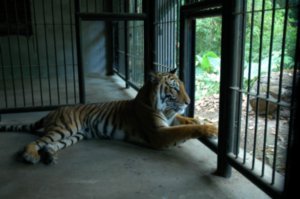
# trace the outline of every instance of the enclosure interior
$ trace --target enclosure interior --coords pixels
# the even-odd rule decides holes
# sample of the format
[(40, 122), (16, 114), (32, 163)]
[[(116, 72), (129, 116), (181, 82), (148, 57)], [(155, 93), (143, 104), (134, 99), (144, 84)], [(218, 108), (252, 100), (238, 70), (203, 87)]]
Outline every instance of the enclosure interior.
[[(293, 137), (298, 116), (296, 112), (296, 92), (299, 73), (299, 17), (299, 0), (257, 0), (231, 1), (235, 7), (222, 1), (194, 0), (157, 0), (153, 1), (141, 0), (75, 0), (19, 0), (0, 0), (0, 114), (51, 110), (59, 106), (133, 98), (136, 92), (147, 80), (147, 74), (151, 71), (166, 72), (178, 67), (178, 75), (184, 82), (192, 101), (187, 113), (205, 122), (211, 122), (219, 126), (219, 141), (200, 140), (218, 155), (217, 171), (223, 176), (230, 175), (231, 166), (235, 168), (271, 196), (279, 196), (286, 193), (291, 175), (289, 168), (293, 159), (289, 150), (298, 141)], [(120, 94), (104, 96), (104, 84), (109, 89), (119, 89)], [(128, 92), (125, 88), (130, 88), (134, 88)], [(119, 87), (114, 86), (115, 81)]]

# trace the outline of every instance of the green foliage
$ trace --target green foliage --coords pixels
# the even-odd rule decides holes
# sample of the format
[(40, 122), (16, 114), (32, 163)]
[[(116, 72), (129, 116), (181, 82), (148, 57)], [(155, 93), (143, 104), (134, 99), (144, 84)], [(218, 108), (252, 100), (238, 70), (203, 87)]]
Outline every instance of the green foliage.
[(200, 69), (208, 73), (219, 73), (220, 61), (220, 59), (217, 54), (212, 51), (207, 51), (201, 56), (200, 54), (196, 55), (196, 58), (195, 63), (196, 67), (202, 68)]
[(198, 100), (205, 96), (211, 96), (211, 95), (219, 93), (219, 90), (220, 78), (218, 74), (210, 73), (208, 73), (200, 69), (202, 68), (198, 67), (196, 69), (196, 73), (195, 92), (195, 99)]
[[(244, 61), (244, 88), (249, 81), (250, 87), (256, 79), (259, 73), (262, 75), (267, 73), (269, 68), (273, 71), (279, 71), (282, 63), (284, 70), (294, 68), (294, 62), (296, 44), (297, 30), (297, 14), (294, 9), (288, 9), (288, 20), (285, 37), (285, 41), (283, 43), (284, 34), (285, 0), (276, 0), (274, 19), (273, 16), (273, 0), (254, 0), (254, 9), (251, 1), (247, 1), (247, 12), (245, 16), (245, 38)], [(221, 17), (212, 17), (208, 18), (196, 19), (196, 55), (195, 59), (196, 63), (196, 98), (200, 96), (218, 93), (218, 89), (219, 83), (214, 76), (219, 74), (220, 66), (221, 30), (222, 22)], [(261, 11), (263, 6), (263, 2), (266, 10), (263, 16)], [(297, 0), (290, 0), (290, 5), (295, 4)], [(283, 46), (285, 50), (282, 52)]]

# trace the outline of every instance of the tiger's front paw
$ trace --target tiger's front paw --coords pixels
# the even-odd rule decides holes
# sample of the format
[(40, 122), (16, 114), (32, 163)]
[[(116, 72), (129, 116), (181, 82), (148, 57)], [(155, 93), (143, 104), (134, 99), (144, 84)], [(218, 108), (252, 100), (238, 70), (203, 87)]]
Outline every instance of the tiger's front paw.
[(215, 138), (218, 136), (218, 129), (215, 125), (209, 124), (203, 124), (202, 126), (201, 124), (199, 130), (201, 131), (201, 135), (203, 135), (200, 137)]

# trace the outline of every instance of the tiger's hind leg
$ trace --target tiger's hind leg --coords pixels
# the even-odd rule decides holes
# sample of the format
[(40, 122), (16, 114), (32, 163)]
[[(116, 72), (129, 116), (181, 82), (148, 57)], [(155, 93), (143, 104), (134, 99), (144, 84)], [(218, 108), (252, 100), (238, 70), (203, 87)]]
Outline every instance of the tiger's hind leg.
[(80, 133), (76, 133), (76, 134), (64, 139), (60, 140), (56, 142), (53, 142), (43, 147), (40, 152), (42, 160), (41, 161), (46, 164), (51, 164), (56, 163), (57, 157), (56, 158), (56, 153), (60, 150), (64, 149), (76, 143), (85, 138), (84, 134)]
[(54, 143), (52, 142), (57, 142), (66, 138), (70, 136), (72, 134), (67, 130), (63, 129), (51, 128), (51, 130), (48, 129), (47, 133), (43, 136), (35, 141), (32, 142), (26, 146), (22, 155), (23, 160), (29, 163), (35, 164), (39, 162), (41, 159), (41, 155), (40, 157), (39, 151), (49, 144)]

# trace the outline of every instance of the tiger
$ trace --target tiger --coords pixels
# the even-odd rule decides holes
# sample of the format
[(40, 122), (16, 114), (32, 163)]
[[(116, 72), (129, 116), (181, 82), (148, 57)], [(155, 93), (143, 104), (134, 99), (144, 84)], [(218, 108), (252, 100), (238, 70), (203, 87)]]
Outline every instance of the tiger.
[(0, 132), (25, 132), (32, 133), (39, 136), (38, 139), (26, 145), (20, 155), (23, 161), (28, 163), (35, 164), (39, 162), (50, 164), (57, 162), (57, 152), (70, 146), (84, 139), (98, 138), (103, 139), (119, 140), (141, 145), (155, 149), (162, 149), (171, 147), (190, 139), (215, 137), (219, 134), (216, 126), (210, 123), (202, 124), (197, 120), (191, 117), (183, 116), (186, 108), (191, 102), (183, 83), (178, 77), (175, 70), (168, 72), (151, 72), (148, 79), (137, 93), (136, 97), (130, 100), (117, 101), (89, 104), (84, 104), (65, 106), (60, 107), (50, 112), (44, 117), (34, 123), (23, 125), (0, 125)]

